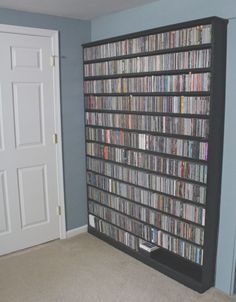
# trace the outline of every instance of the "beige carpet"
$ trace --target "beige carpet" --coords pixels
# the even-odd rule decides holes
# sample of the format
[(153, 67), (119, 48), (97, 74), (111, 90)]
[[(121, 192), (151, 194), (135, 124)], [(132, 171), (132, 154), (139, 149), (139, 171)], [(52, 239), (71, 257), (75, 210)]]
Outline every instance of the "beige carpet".
[(158, 302), (211, 302), (236, 301), (236, 298), (231, 298), (221, 293), (215, 289), (211, 289), (204, 294), (199, 294), (189, 289), (123, 253), (113, 248), (102, 241), (88, 234), (84, 234), (67, 240), (57, 241), (21, 252), (6, 256), (0, 258), (0, 302), (74, 302), (149, 302), (153, 301)]

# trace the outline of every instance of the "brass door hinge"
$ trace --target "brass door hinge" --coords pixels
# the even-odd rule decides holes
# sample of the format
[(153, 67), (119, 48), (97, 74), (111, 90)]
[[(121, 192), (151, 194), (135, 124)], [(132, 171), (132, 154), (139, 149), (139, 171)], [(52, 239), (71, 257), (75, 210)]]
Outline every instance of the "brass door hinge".
[(53, 67), (55, 67), (56, 63), (56, 56), (54, 55), (53, 54), (50, 58), (50, 65)]
[(53, 136), (53, 142), (54, 144), (58, 144), (58, 137), (57, 133), (54, 133)]
[(60, 216), (61, 216), (62, 213), (61, 206), (57, 206), (57, 215)]

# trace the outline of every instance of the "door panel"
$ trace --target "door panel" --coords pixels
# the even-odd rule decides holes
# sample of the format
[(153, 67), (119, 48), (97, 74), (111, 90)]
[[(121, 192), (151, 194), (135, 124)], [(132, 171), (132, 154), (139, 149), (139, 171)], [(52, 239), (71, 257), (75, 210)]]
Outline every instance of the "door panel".
[(12, 69), (24, 69), (28, 68), (33, 69), (42, 69), (42, 49), (31, 48), (19, 47), (11, 47), (11, 63)]
[(48, 202), (47, 181), (46, 177), (47, 173), (45, 166), (33, 166), (35, 167), (22, 168), (18, 170), (18, 181), (20, 197), (21, 222), (22, 228), (31, 227), (35, 227), (43, 223), (48, 223)]
[(14, 120), (16, 140), (16, 147), (22, 147), (33, 146), (43, 144), (43, 133), (44, 135), (43, 126), (43, 115), (44, 117), (43, 108), (43, 102), (42, 98), (43, 94), (42, 87), (42, 83), (13, 83), (13, 94), (14, 112), (15, 120)]

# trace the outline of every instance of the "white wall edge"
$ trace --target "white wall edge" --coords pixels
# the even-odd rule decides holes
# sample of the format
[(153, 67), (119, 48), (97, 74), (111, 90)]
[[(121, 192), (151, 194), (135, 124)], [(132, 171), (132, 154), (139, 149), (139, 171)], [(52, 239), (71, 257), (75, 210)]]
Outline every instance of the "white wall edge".
[(234, 245), (233, 259), (232, 270), (231, 282), (230, 291), (230, 295), (234, 295), (236, 294), (235, 291), (235, 286), (236, 282), (235, 284), (236, 274), (236, 228), (235, 228)]
[(88, 225), (86, 225), (76, 228), (73, 229), (66, 232), (66, 238), (71, 238), (77, 235), (85, 233), (88, 231)]

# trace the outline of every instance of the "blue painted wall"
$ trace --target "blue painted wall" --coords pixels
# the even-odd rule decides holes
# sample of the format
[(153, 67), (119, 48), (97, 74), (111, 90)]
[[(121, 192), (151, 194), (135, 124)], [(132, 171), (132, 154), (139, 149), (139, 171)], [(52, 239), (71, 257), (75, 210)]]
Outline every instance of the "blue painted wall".
[[(0, 23), (24, 26), (52, 29), (60, 31), (60, 51), (62, 56), (61, 63), (61, 84), (62, 120), (64, 160), (67, 230), (86, 224), (86, 203), (84, 137), (84, 123), (82, 89), (82, 55), (81, 44), (90, 41), (90, 22), (23, 12), (5, 9), (0, 9)], [(236, 175), (236, 163), (234, 159), (236, 144), (234, 130), (236, 125), (235, 118), (236, 110), (235, 102), (236, 96), (235, 83), (236, 57), (235, 53), (236, 45), (236, 21), (231, 19), (229, 23), (228, 42), (227, 70), (226, 111), (225, 136), (223, 168), (222, 195), (217, 265), (216, 286), (227, 293), (232, 292), (233, 258), (234, 233), (236, 225), (236, 187), (235, 183)], [(160, 26), (215, 15), (227, 18), (236, 17), (236, 0), (180, 0), (176, 1), (170, 0), (161, 0), (151, 4), (117, 13), (93, 20), (91, 24), (92, 41), (99, 39)]]
[(66, 214), (67, 230), (75, 228), (87, 224), (86, 214), (87, 210), (86, 201), (85, 167), (84, 124), (83, 92), (82, 85), (82, 51), (81, 44), (90, 41), (90, 22), (38, 14), (27, 13), (5, 9), (0, 9), (0, 24), (8, 24), (21, 26), (36, 27), (48, 29), (59, 30), (60, 34), (60, 53), (62, 57), (61, 62), (61, 94), (62, 116), (63, 147), (64, 165), (65, 187)]
[[(236, 65), (236, 20), (230, 20), (228, 31), (227, 75), (226, 100), (226, 111), (225, 134), (224, 148), (223, 169), (221, 208), (219, 238), (217, 264), (216, 287), (228, 293), (232, 293), (233, 285), (234, 263), (234, 235), (236, 224), (236, 163), (235, 159), (236, 141), (235, 133), (236, 123), (236, 91), (235, 87), (236, 79), (235, 75)], [(147, 29), (210, 16), (220, 16), (226, 18), (232, 18), (236, 17), (236, 0), (177, 0), (161, 0), (159, 1), (137, 8), (127, 10), (92, 20), (91, 28), (93, 41), (104, 38), (108, 38), (113, 36)]]

